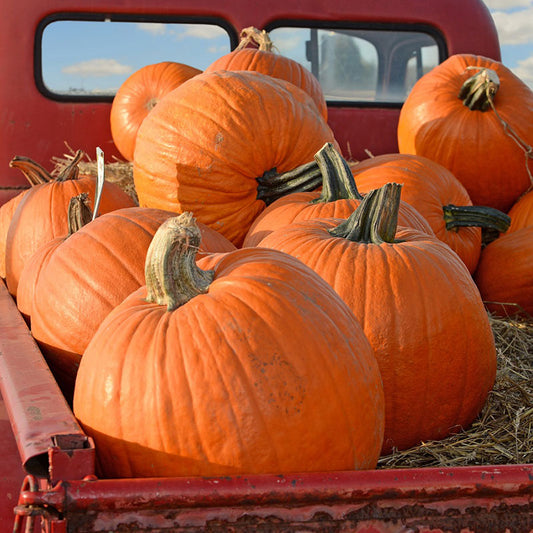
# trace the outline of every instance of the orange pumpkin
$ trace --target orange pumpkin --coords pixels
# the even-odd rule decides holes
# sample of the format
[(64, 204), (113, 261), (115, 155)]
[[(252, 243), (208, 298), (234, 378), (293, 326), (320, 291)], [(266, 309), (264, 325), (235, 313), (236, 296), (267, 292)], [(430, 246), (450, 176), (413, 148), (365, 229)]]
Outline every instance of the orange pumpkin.
[(320, 84), (317, 78), (299, 62), (275, 52), (275, 47), (265, 29), (261, 31), (254, 27), (249, 27), (242, 30), (239, 44), (235, 50), (217, 59), (206, 68), (204, 72), (211, 72), (218, 70), (243, 71), (247, 70), (259, 72), (270, 76), (288, 81), (298, 86), (312, 97), (321, 115), (326, 121), (328, 114), (326, 101)]
[(281, 250), (299, 259), (316, 272), (335, 289), (360, 321), (377, 357), (384, 385), (386, 414), (383, 453), (388, 453), (394, 448), (405, 449), (426, 440), (440, 439), (471, 424), (483, 406), (495, 379), (496, 365), (496, 351), (490, 324), (478, 290), (464, 264), (450, 248), (434, 236), (409, 228), (396, 227), (400, 185), (389, 183), (380, 189), (367, 193), (360, 205), (347, 220), (331, 219), (316, 219), (292, 224), (271, 233), (262, 240), (259, 246)]
[(376, 467), (383, 435), (383, 390), (375, 357), (358, 321), (330, 286), (296, 259), (276, 251), (250, 248), (227, 253), (212, 271), (195, 264), (195, 249), (200, 238), (189, 212), (165, 222), (154, 238), (147, 255), (146, 286), (132, 294), (111, 312), (94, 336), (81, 360), (74, 396), (74, 414), (95, 442), (103, 477), (204, 476), (365, 469)]
[[(6, 269), (5, 265), (6, 245), (7, 235), (14, 212), (26, 193), (28, 192), (29, 188), (25, 188), (6, 202), (0, 206), (0, 278), (6, 279)], [(15, 156), (9, 163), (10, 167), (20, 169), (28, 181), (31, 188), (43, 182), (43, 178), (47, 173), (39, 164), (26, 157), (20, 156)]]
[(448, 168), (467, 190), (474, 205), (490, 206), (506, 213), (520, 195), (532, 185), (531, 174), (533, 167), (530, 148), (533, 143), (533, 91), (509, 69), (499, 62), (480, 56), (468, 54), (455, 54), (426, 74), (416, 82), (401, 109), (398, 126), (398, 143), (400, 153), (421, 155), (433, 160)]
[(532, 267), (533, 255), (533, 224), (505, 234), (490, 243), (483, 249), (477, 270), (474, 275), (474, 279), (479, 289), (486, 306), (491, 312), (503, 317), (516, 315), (533, 317), (533, 271)]
[[(244, 247), (256, 246), (265, 236), (277, 229), (297, 221), (301, 221), (316, 218), (347, 218), (358, 206), (362, 197), (354, 180), (352, 172), (348, 163), (331, 143), (326, 143), (315, 155), (315, 159), (322, 178), (322, 186), (321, 190), (289, 194), (280, 198), (271, 204), (257, 216), (246, 235), (243, 243)], [(432, 234), (432, 229), (424, 217), (414, 207), (402, 201), (399, 212), (399, 223)], [(310, 167), (308, 172), (316, 172), (314, 168)]]
[(198, 220), (218, 231), (239, 247), (255, 217), (274, 199), (288, 193), (316, 188), (321, 182), (302, 183), (298, 176), (291, 180), (284, 174), (312, 161), (315, 153), (328, 141), (336, 144), (333, 133), (307, 93), (289, 82), (251, 71), (214, 71), (196, 76), (164, 97), (142, 123), (137, 136), (133, 174), (140, 205), (164, 209), (179, 213), (190, 210)]
[[(151, 240), (159, 226), (174, 214), (163, 210), (135, 207), (131, 207), (104, 214), (79, 229), (63, 242), (47, 257), (46, 264), (41, 265), (31, 304), (31, 325), (32, 333), (63, 390), (67, 398), (71, 398), (77, 368), (82, 354), (99, 325), (109, 312), (129, 294), (144, 284), (144, 260)], [(202, 235), (206, 235), (201, 245), (202, 253), (233, 250), (234, 246), (226, 239), (209, 228), (204, 227)], [(205, 247), (207, 240), (212, 248)]]
[(116, 93), (111, 107), (110, 118), (111, 134), (116, 147), (124, 158), (128, 161), (133, 161), (136, 136), (141, 123), (162, 97), (195, 75), (200, 74), (201, 70), (179, 62), (166, 61), (147, 65), (136, 71), (124, 81)]
[(472, 274), (475, 270), (481, 253), (482, 243), (482, 228), (503, 232), (509, 227), (509, 217), (503, 212), (484, 206), (474, 206), (466, 189), (447, 168), (425, 157), (411, 154), (382, 154), (352, 165), (352, 172), (361, 192), (368, 192), (390, 182), (402, 183), (402, 199), (424, 216), (436, 236), (451, 247), (463, 261)]
[[(19, 279), (25, 263), (40, 246), (57, 237), (63, 237), (68, 231), (68, 206), (71, 198), (85, 192), (94, 203), (96, 187), (96, 177), (78, 177), (78, 165), (83, 153), (78, 151), (70, 164), (64, 168), (61, 174), (54, 178), (41, 165), (34, 165), (35, 169), (40, 172), (43, 183), (32, 187), (23, 197), (13, 214), (6, 238), (6, 284), (11, 295), (16, 296)], [(113, 210), (135, 205), (134, 200), (117, 185), (105, 181), (99, 208), (99, 213), (106, 213)]]
[(533, 225), (533, 190), (532, 190), (521, 196), (515, 204), (511, 208), (508, 213), (511, 221), (508, 232), (511, 232), (521, 228)]
[(18, 309), (29, 326), (31, 322), (31, 314), (33, 302), (33, 295), (39, 276), (41, 270), (55, 250), (63, 241), (83, 226), (91, 221), (92, 217), (92, 211), (89, 206), (89, 202), (87, 193), (83, 193), (76, 197), (72, 198), (68, 208), (68, 233), (61, 237), (58, 237), (49, 241), (40, 247), (29, 259), (25, 264), (20, 276), (17, 291), (17, 298), (16, 303)]

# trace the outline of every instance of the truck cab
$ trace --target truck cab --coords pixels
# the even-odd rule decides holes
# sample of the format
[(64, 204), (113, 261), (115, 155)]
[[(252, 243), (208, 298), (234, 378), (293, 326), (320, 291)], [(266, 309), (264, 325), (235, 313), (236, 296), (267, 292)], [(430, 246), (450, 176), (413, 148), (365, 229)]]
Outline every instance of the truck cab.
[(237, 46), (241, 29), (252, 26), (268, 32), (277, 52), (297, 60), (313, 72), (320, 82), (328, 104), (329, 121), (345, 157), (356, 160), (366, 156), (397, 151), (396, 126), (401, 106), (414, 83), (426, 72), (452, 54), (473, 53), (500, 60), (499, 42), (491, 15), (482, 0), (406, 1), (387, 0), (377, 3), (372, 0), (340, 1), (333, 6), (320, 0), (276, 0), (266, 3), (251, 3), (240, 0), (217, 2), (210, 0), (159, 0), (152, 2), (141, 0), (97, 0), (88, 4), (65, 0), (8, 0), (4, 5), (0, 36), (0, 67), (4, 77), (0, 92), (3, 109), (0, 119), (2, 138), (0, 149), (0, 204), (28, 185), (19, 171), (9, 168), (9, 161), (16, 155), (28, 156), (45, 166), (70, 148), (83, 150), (93, 159), (97, 146), (102, 147), (109, 162), (121, 157), (112, 140), (109, 119), (114, 94), (128, 76), (144, 65), (161, 61), (178, 61), (203, 70), (213, 61)]

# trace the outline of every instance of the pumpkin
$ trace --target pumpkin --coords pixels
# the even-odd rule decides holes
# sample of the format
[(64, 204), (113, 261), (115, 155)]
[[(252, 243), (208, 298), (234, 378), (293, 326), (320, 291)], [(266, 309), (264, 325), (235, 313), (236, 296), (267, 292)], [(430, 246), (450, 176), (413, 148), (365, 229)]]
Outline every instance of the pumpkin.
[[(308, 220), (314, 218), (347, 218), (358, 206), (362, 197), (354, 180), (352, 172), (348, 163), (331, 143), (326, 143), (315, 155), (315, 160), (322, 177), (322, 185), (321, 190), (288, 194), (278, 199), (268, 206), (257, 216), (247, 233), (243, 242), (244, 247), (255, 246), (270, 232), (296, 221)], [(399, 219), (402, 224), (432, 233), (432, 229), (424, 217), (414, 207), (402, 201), (399, 213)], [(313, 172), (314, 168), (309, 168), (309, 172)]]
[(163, 96), (197, 74), (201, 73), (201, 70), (182, 63), (170, 61), (165, 61), (144, 66), (136, 71), (124, 81), (117, 91), (112, 103), (110, 115), (111, 134), (115, 145), (123, 157), (128, 161), (133, 161), (136, 136), (140, 125), (147, 115)]
[(383, 390), (375, 357), (358, 321), (331, 288), (300, 261), (278, 251), (249, 248), (229, 252), (210, 270), (201, 269), (202, 260), (194, 261), (199, 236), (192, 215), (187, 212), (164, 223), (151, 243), (146, 262), (146, 286), (133, 293), (112, 311), (95, 334), (83, 356), (77, 376), (73, 410), (86, 432), (95, 440), (102, 477), (206, 476), (336, 470), (367, 469), (376, 467), (383, 435)]
[(507, 212), (520, 195), (532, 185), (531, 176), (532, 167), (530, 154), (533, 141), (533, 91), (509, 69), (501, 63), (484, 57), (470, 54), (457, 54), (450, 57), (419, 79), (412, 88), (401, 109), (398, 126), (398, 144), (400, 153), (421, 155), (433, 160), (448, 168), (467, 190), (473, 204), (489, 206)]
[[(66, 397), (71, 400), (75, 377), (81, 356), (94, 333), (107, 314), (130, 293), (144, 284), (144, 262), (147, 249), (158, 227), (174, 213), (150, 208), (131, 207), (103, 214), (79, 229), (59, 245), (40, 268), (38, 280), (33, 289), (33, 300), (31, 304), (31, 330)], [(233, 250), (234, 246), (226, 239), (209, 228), (203, 228), (202, 253)], [(210, 248), (206, 247), (206, 240)]]
[[(26, 193), (28, 192), (29, 188), (25, 188), (6, 202), (0, 206), (0, 278), (6, 279), (6, 269), (5, 265), (6, 245), (7, 235), (13, 215), (18, 205)], [(9, 166), (13, 168), (19, 168), (28, 181), (31, 188), (43, 182), (43, 175), (46, 175), (46, 171), (37, 163), (25, 157), (20, 156), (16, 156), (10, 161)]]
[(533, 190), (532, 190), (521, 196), (515, 204), (511, 208), (508, 213), (511, 220), (511, 222), (507, 232), (511, 232), (521, 228), (533, 225)]
[(317, 110), (310, 96), (289, 82), (251, 71), (214, 71), (196, 76), (165, 96), (142, 123), (138, 133), (133, 168), (133, 178), (141, 206), (164, 209), (178, 213), (191, 210), (198, 220), (218, 231), (239, 247), (254, 218), (271, 202), (289, 192), (311, 190), (321, 184), (319, 178), (308, 182), (284, 174), (312, 161), (316, 152), (327, 142), (336, 143), (332, 131)]
[(317, 219), (294, 223), (267, 235), (258, 246), (284, 251), (301, 260), (329, 283), (348, 305), (360, 322), (375, 351), (382, 376), (385, 396), (385, 432), (382, 453), (406, 449), (427, 440), (438, 440), (470, 425), (483, 406), (495, 380), (496, 364), (496, 351), (489, 320), (478, 290), (463, 262), (448, 246), (434, 236), (409, 228), (396, 227), (401, 185), (389, 183), (367, 193), (359, 206), (348, 219)]
[(351, 168), (360, 191), (366, 192), (380, 187), (389, 182), (402, 183), (402, 199), (424, 216), (436, 236), (451, 247), (463, 261), (471, 273), (474, 272), (480, 257), (483, 239), (482, 229), (505, 233), (509, 226), (510, 220), (506, 214), (496, 209), (484, 206), (474, 206), (466, 189), (450, 171), (441, 165), (425, 157), (411, 154), (392, 154), (379, 155), (354, 164)]
[(486, 306), (493, 313), (501, 317), (506, 317), (516, 315), (520, 316), (533, 317), (533, 269), (531, 268), (533, 256), (533, 224), (505, 234), (490, 243), (483, 249), (477, 270), (474, 275), (474, 279), (479, 289)]
[[(68, 231), (68, 206), (71, 199), (85, 191), (94, 202), (96, 187), (96, 177), (78, 177), (78, 165), (83, 153), (78, 151), (70, 164), (64, 168), (60, 175), (54, 178), (42, 166), (31, 163), (42, 179), (43, 183), (33, 186), (23, 197), (13, 214), (6, 238), (6, 284), (11, 295), (16, 297), (19, 279), (25, 263), (40, 246), (55, 238), (64, 236)], [(134, 200), (116, 184), (105, 182), (99, 207), (100, 213), (106, 213), (115, 209), (133, 206)]]
[(312, 97), (321, 115), (327, 120), (328, 113), (326, 101), (319, 81), (312, 73), (300, 63), (286, 56), (276, 53), (274, 45), (266, 31), (251, 27), (247, 27), (241, 31), (240, 42), (235, 50), (217, 59), (206, 68), (204, 72), (210, 72), (218, 70), (244, 71), (249, 70), (259, 72), (277, 78), (289, 81), (302, 89)]
[(16, 304), (18, 309), (29, 326), (31, 323), (31, 313), (33, 302), (33, 295), (39, 276), (41, 270), (55, 250), (63, 241), (83, 226), (92, 220), (92, 211), (90, 207), (87, 193), (83, 193), (76, 197), (72, 198), (68, 208), (68, 232), (64, 236), (55, 238), (47, 242), (39, 248), (29, 259), (24, 266), (19, 279)]

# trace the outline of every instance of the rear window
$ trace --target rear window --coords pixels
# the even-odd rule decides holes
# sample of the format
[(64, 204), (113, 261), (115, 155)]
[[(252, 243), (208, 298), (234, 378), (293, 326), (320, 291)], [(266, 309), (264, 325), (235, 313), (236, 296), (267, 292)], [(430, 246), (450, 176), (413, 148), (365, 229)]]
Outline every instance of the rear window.
[(414, 30), (383, 26), (379, 28), (321, 28), (280, 26), (269, 29), (269, 35), (276, 49), (284, 55), (296, 60), (313, 72), (320, 82), (328, 103), (382, 103), (401, 104), (417, 80), (445, 58), (444, 40), (433, 31), (421, 29)]
[(108, 100), (112, 98), (120, 86), (131, 74), (145, 65), (166, 61), (180, 62), (203, 70), (218, 57), (230, 51), (239, 38), (220, 21), (161, 20), (113, 20), (103, 17), (91, 20), (60, 18), (45, 21), (41, 26), (37, 41), (36, 79), (40, 90), (49, 97), (58, 99), (95, 100)]

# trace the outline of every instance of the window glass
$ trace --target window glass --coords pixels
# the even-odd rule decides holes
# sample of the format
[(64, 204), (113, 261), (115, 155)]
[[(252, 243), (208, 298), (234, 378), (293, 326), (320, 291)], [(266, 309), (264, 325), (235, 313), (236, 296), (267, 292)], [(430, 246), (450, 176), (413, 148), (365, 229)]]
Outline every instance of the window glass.
[(212, 24), (137, 22), (84, 20), (56, 20), (45, 26), (42, 35), (41, 60), (41, 78), (46, 90), (57, 95), (84, 96), (113, 96), (127, 77), (143, 66), (163, 61), (174, 61), (184, 63), (202, 70), (220, 56), (231, 51), (231, 41), (228, 32), (220, 26)]
[(276, 49), (282, 54), (298, 61), (316, 75), (322, 87), (327, 101), (379, 102), (402, 103), (417, 79), (439, 63), (439, 45), (433, 36), (422, 32), (392, 30), (323, 28), (279, 27), (270, 30), (269, 35)]

